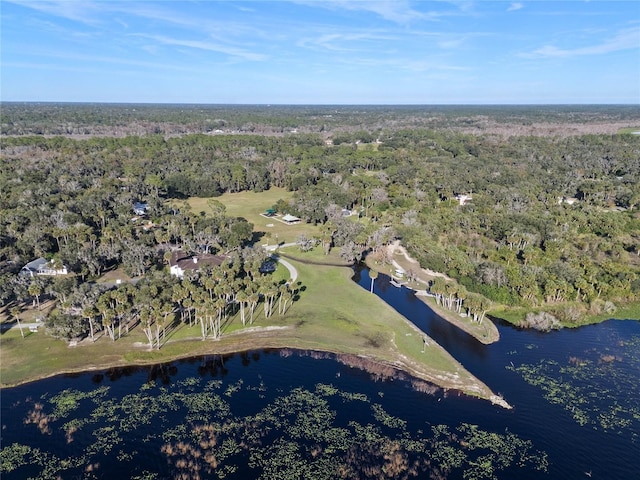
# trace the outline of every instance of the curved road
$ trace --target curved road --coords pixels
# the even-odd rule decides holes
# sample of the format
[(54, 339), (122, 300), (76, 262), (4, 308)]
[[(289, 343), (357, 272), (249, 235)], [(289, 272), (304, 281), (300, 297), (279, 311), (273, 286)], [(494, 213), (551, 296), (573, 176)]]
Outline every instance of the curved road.
[(297, 269), (290, 263), (282, 258), (278, 258), (277, 261), (287, 268), (289, 270), (290, 276), (290, 283), (294, 283), (297, 279), (298, 275)]
[[(297, 280), (298, 274), (297, 269), (289, 262), (281, 258), (277, 258), (277, 261), (287, 268), (290, 274), (290, 282), (293, 283)], [(265, 246), (264, 247), (267, 252), (275, 252), (279, 248), (294, 246), (297, 244), (295, 243), (285, 243), (285, 244)]]

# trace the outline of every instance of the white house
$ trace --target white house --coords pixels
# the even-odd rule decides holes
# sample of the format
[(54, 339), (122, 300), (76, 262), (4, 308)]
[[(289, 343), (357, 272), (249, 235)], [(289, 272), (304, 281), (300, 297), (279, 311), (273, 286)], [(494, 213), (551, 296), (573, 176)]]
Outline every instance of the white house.
[(64, 275), (68, 274), (68, 269), (64, 265), (56, 267), (53, 260), (49, 261), (41, 257), (40, 258), (33, 260), (21, 268), (20, 275), (27, 275), (32, 277), (36, 275), (50, 275), (48, 276)]
[(182, 279), (187, 270), (197, 271), (201, 268), (206, 267), (220, 266), (229, 257), (221, 255), (203, 254), (192, 256), (194, 255), (187, 255), (181, 251), (174, 251), (170, 260), (170, 274)]

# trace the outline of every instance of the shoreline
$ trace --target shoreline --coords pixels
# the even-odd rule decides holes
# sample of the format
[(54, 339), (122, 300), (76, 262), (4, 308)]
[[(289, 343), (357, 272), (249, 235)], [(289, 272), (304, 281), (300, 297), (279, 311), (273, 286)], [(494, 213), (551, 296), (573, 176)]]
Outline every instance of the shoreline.
[[(302, 356), (307, 355), (312, 357), (316, 355), (328, 356), (333, 360), (346, 365), (352, 368), (356, 368), (372, 375), (376, 374), (383, 379), (394, 378), (399, 378), (411, 383), (414, 390), (416, 382), (423, 382), (435, 389), (440, 389), (444, 391), (456, 391), (473, 398), (485, 400), (506, 409), (514, 408), (500, 396), (495, 394), (481, 381), (457, 383), (457, 374), (448, 376), (432, 374), (410, 367), (410, 360), (406, 357), (400, 355), (397, 361), (389, 361), (364, 353), (351, 353), (334, 350), (291, 347), (287, 345), (269, 345), (257, 345), (248, 349), (225, 348), (213, 351), (200, 351), (159, 358), (131, 361), (119, 361), (98, 365), (89, 365), (82, 367), (57, 370), (21, 380), (10, 384), (0, 383), (0, 390), (14, 388), (63, 375), (85, 374), (117, 368), (138, 367), (149, 367), (161, 364), (166, 364), (209, 355), (235, 355), (252, 351), (275, 350), (281, 353), (289, 351), (293, 351)], [(193, 337), (179, 342), (202, 342), (200, 338)], [(83, 348), (80, 346), (67, 346), (67, 348)], [(392, 374), (388, 374), (388, 369), (392, 369)], [(151, 352), (147, 348), (144, 352)]]
[[(306, 322), (313, 324), (324, 319), (307, 302), (310, 298), (299, 303), (291, 317), (272, 318), (270, 325), (259, 325), (230, 331), (217, 340), (208, 339), (204, 342), (199, 335), (170, 337), (161, 350), (149, 350), (146, 344), (134, 335), (126, 336), (114, 343), (103, 337), (94, 344), (87, 340), (73, 346), (38, 333), (26, 336), (36, 341), (31, 346), (63, 359), (61, 368), (47, 369), (53, 362), (41, 360), (42, 369), (37, 374), (38, 364), (28, 354), (20, 357), (18, 363), (30, 363), (31, 370), (37, 370), (33, 376), (29, 372), (16, 374), (17, 380), (6, 382), (0, 376), (0, 389), (10, 388), (61, 375), (96, 372), (112, 368), (143, 367), (207, 355), (230, 355), (248, 351), (271, 349), (284, 351), (289, 350), (335, 355), (337, 360), (341, 357), (353, 357), (378, 369), (392, 368), (409, 376), (409, 381), (423, 381), (442, 389), (457, 391), (473, 397), (484, 399), (508, 409), (512, 407), (480, 380), (471, 374), (442, 347), (426, 335), (408, 319), (398, 314), (385, 302), (378, 299), (386, 309), (392, 310), (403, 320), (404, 326), (400, 331), (396, 325), (388, 348), (357, 345), (357, 336), (338, 344), (323, 336), (317, 337), (300, 326)], [(12, 357), (11, 349), (17, 347), (17, 351), (25, 351), (20, 346), (19, 336), (3, 338), (2, 361), (4, 374), (10, 367), (8, 360)], [(321, 276), (327, 275), (330, 271), (341, 277), (348, 277), (347, 284), (352, 285), (351, 270), (347, 268), (325, 267), (303, 263), (299, 268), (310, 269), (302, 278), (309, 277), (312, 271), (328, 269)], [(439, 316), (466, 331), (453, 313), (441, 308), (432, 301), (416, 296)], [(88, 365), (65, 367), (74, 363), (69, 354), (71, 350), (81, 350), (84, 358), (106, 357), (106, 361), (92, 362)], [(423, 357), (411, 342), (418, 343), (425, 336), (428, 340), (430, 352)], [(363, 300), (371, 298), (368, 291), (356, 285), (354, 291), (361, 292)], [(345, 315), (344, 311), (336, 308), (334, 315)], [(474, 335), (477, 340), (486, 344), (491, 342)], [(357, 320), (367, 322), (365, 314)], [(497, 332), (497, 327), (487, 319), (492, 328)], [(321, 291), (327, 285), (316, 285)], [(297, 263), (306, 261), (302, 259), (292, 260)]]
[[(415, 296), (437, 315), (472, 336), (478, 341), (486, 345), (499, 341), (500, 337), (498, 329), (492, 321), (485, 317), (482, 324), (478, 324), (466, 319), (454, 311), (443, 308), (434, 301), (430, 300), (431, 297), (425, 297), (416, 293), (422, 291), (407, 283), (401, 286), (403, 286), (416, 292)], [(366, 265), (370, 268), (390, 277), (393, 281), (399, 279), (393, 275), (393, 269), (397, 269), (407, 272), (406, 265), (402, 265), (396, 260), (397, 256), (403, 256), (406, 261), (411, 265), (415, 265), (420, 271), (416, 273), (415, 282), (427, 286), (429, 281), (423, 278), (420, 274), (430, 277), (440, 277), (451, 280), (444, 274), (420, 268), (418, 262), (409, 256), (404, 247), (397, 240), (386, 248), (391, 259), (391, 273), (380, 266), (374, 258), (368, 256), (364, 260)]]
[(338, 355), (349, 355), (363, 359), (383, 367), (393, 367), (416, 379), (425, 381), (447, 390), (454, 390), (510, 408), (507, 402), (498, 396), (484, 383), (469, 372), (443, 348), (385, 302), (352, 282), (352, 269), (303, 264), (293, 261), (307, 287), (301, 298), (286, 315), (265, 318), (261, 315), (256, 318), (256, 324), (247, 328), (236, 328), (235, 323), (217, 340), (208, 339), (204, 341), (198, 334), (199, 326), (189, 327), (181, 323), (171, 332), (160, 350), (148, 350), (144, 335), (135, 329), (114, 343), (104, 335), (94, 343), (86, 340), (70, 348), (66, 342), (38, 333), (29, 334), (23, 340), (17, 332), (3, 337), (1, 353), (2, 368), (1, 388), (8, 388), (62, 374), (69, 374), (129, 366), (145, 366), (205, 355), (221, 355), (261, 349), (288, 349), (325, 352)]
[[(58, 376), (88, 373), (123, 367), (145, 367), (210, 355), (234, 355), (249, 351), (262, 350), (295, 351), (302, 355), (303, 352), (335, 356), (334, 360), (339, 361), (344, 358), (358, 358), (363, 365), (341, 362), (370, 373), (389, 368), (396, 370), (396, 375), (405, 374), (411, 379), (428, 383), (445, 391), (453, 390), (475, 398), (487, 400), (506, 409), (513, 408), (501, 397), (493, 393), (485, 384), (475, 377), (471, 377), (476, 381), (462, 380), (458, 374), (438, 374), (426, 368), (422, 368), (408, 357), (398, 352), (395, 360), (387, 360), (367, 352), (346, 352), (335, 349), (292, 346), (287, 342), (282, 342), (271, 336), (272, 333), (294, 329), (290, 327), (255, 327), (247, 331), (239, 331), (227, 335), (226, 340), (246, 336), (248, 337), (239, 339), (242, 343), (231, 342), (227, 345), (216, 345), (221, 348), (211, 349), (219, 342), (211, 339), (204, 341), (199, 337), (191, 337), (170, 341), (166, 345), (182, 345), (189, 343), (210, 344), (205, 348), (200, 348), (188, 353), (164, 354), (160, 351), (141, 348), (136, 353), (143, 354), (148, 353), (161, 355), (154, 358), (127, 360), (122, 359), (102, 364), (94, 364), (76, 368), (64, 368), (26, 378), (13, 383), (0, 382), (0, 389), (12, 388)], [(67, 349), (80, 349), (94, 346), (93, 342), (71, 346), (66, 344)], [(268, 333), (257, 338), (264, 342), (256, 343), (255, 333)], [(459, 368), (465, 368), (452, 357), (450, 358)], [(431, 345), (439, 345), (428, 336)], [(253, 343), (253, 345), (245, 348), (245, 343)], [(364, 365), (371, 367), (365, 369)]]

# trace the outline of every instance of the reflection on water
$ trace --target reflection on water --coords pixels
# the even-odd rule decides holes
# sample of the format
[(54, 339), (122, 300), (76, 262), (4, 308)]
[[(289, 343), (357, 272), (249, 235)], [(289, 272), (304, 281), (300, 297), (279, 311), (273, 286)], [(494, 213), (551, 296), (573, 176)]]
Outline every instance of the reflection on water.
[[(340, 363), (322, 358), (325, 354), (302, 355), (286, 350), (283, 355), (269, 357), (267, 375), (246, 359), (259, 356), (258, 352), (222, 357), (208, 357), (128, 371), (129, 376), (103, 376), (102, 385), (95, 385), (95, 375), (64, 380), (80, 388), (66, 388), (53, 394), (45, 381), (23, 398), (18, 388), (10, 390), (10, 397), (21, 399), (3, 409), (4, 428), (2, 458), (3, 478), (68, 478), (302, 478), (323, 479), (346, 478), (491, 478), (499, 474), (540, 473), (548, 469), (547, 454), (536, 449), (532, 441), (508, 431), (488, 431), (476, 425), (459, 421), (452, 424), (409, 420), (393, 398), (400, 391), (391, 383), (378, 383), (352, 375), (357, 371)], [(306, 372), (311, 381), (293, 381), (279, 377), (290, 365), (297, 373)], [(400, 385), (400, 389), (415, 399), (426, 397)], [(138, 382), (125, 390), (115, 388), (136, 377)], [(334, 373), (331, 383), (314, 383), (330, 372)], [(387, 374), (387, 382), (397, 381), (399, 377)]]

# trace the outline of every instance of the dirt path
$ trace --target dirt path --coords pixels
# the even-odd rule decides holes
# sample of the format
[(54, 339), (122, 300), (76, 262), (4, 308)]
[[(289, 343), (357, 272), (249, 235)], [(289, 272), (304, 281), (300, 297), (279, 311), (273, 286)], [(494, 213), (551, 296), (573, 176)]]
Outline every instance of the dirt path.
[[(489, 320), (485, 318), (481, 324), (474, 322), (468, 317), (463, 317), (455, 312), (439, 306), (431, 299), (427, 296), (421, 295), (427, 293), (416, 289), (416, 297), (425, 303), (441, 317), (471, 335), (482, 343), (489, 344), (499, 340), (499, 333), (496, 326)], [(413, 270), (415, 281), (423, 285), (428, 286), (430, 280), (436, 277), (443, 278), (448, 281), (454, 282), (456, 281), (442, 273), (433, 271), (429, 269), (420, 268), (418, 261), (409, 256), (405, 248), (401, 245), (398, 239), (387, 247), (388, 254), (395, 269), (406, 273), (409, 269)], [(404, 256), (404, 266), (397, 262), (396, 255), (400, 255)], [(411, 266), (407, 268), (407, 261)]]
[[(404, 246), (401, 245), (398, 239), (387, 247), (389, 255), (395, 268), (404, 271), (408, 270), (403, 267), (395, 260), (394, 256), (398, 253), (404, 256), (406, 260), (419, 269), (420, 272), (430, 277), (440, 277), (452, 282), (453, 280), (445, 274), (440, 272), (436, 272), (429, 269), (420, 268), (418, 261), (410, 257)], [(428, 284), (428, 282), (423, 279), (418, 277), (417, 280), (421, 283)]]

